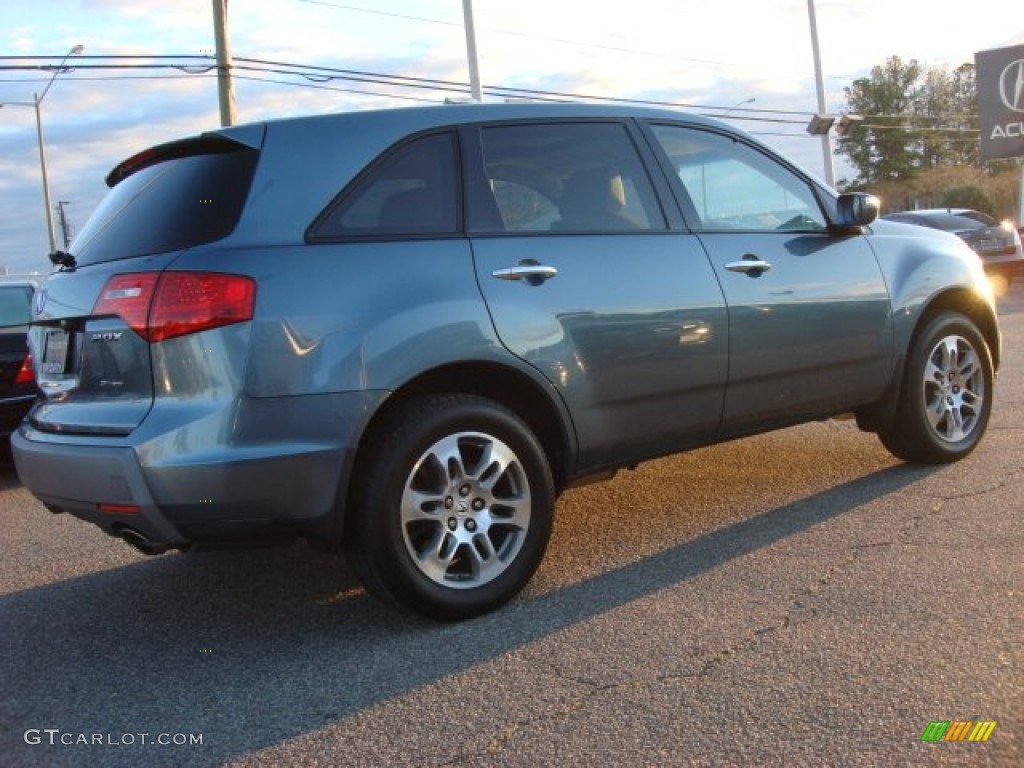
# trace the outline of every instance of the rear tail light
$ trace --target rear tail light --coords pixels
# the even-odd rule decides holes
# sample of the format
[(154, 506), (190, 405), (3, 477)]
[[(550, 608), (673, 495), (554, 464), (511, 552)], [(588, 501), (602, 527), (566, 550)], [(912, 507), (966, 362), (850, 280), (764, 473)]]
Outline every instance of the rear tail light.
[(136, 514), (140, 512), (140, 508), (136, 505), (124, 504), (102, 503), (98, 503), (97, 506), (98, 511), (109, 514)]
[(155, 342), (252, 319), (256, 292), (255, 280), (245, 276), (217, 273), (191, 272), (166, 272), (162, 273), (135, 273), (115, 275), (107, 281), (93, 310), (94, 315), (118, 315), (139, 335), (151, 342)]
[(15, 378), (15, 384), (26, 384), (33, 383), (35, 379), (32, 366), (32, 357), (30, 353), (25, 359)]

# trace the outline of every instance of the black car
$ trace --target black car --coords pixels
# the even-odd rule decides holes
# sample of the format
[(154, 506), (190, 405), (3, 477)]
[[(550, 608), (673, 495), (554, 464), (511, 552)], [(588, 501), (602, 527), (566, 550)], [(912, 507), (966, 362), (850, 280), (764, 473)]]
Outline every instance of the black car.
[(37, 393), (27, 342), (27, 334), (35, 285), (26, 282), (16, 283), (0, 283), (0, 443), (5, 449), (9, 434), (14, 431), (29, 409)]
[(976, 210), (959, 208), (917, 210), (888, 214), (882, 217), (889, 220), (925, 226), (953, 233), (965, 241), (981, 258), (987, 272), (1003, 276), (1008, 281), (1024, 270), (1024, 252), (1020, 235), (1008, 221), (1002, 224), (987, 214)]

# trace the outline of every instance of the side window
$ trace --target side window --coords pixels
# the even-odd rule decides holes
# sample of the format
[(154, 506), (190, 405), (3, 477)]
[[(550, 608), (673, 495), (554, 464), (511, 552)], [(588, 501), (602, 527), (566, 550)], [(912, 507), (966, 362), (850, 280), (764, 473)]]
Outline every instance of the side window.
[(505, 232), (563, 231), (580, 233), (645, 231), (666, 229), (665, 221), (641, 160), (625, 126), (618, 123), (552, 123), (548, 124), (524, 124), (484, 128), (480, 131), (485, 175)]
[(344, 193), (325, 217), (313, 227), (312, 239), (368, 236), (377, 237), (453, 234), (458, 231), (457, 186), (456, 179), (457, 169), (453, 134), (443, 133), (418, 138), (393, 150)]
[(809, 184), (784, 166), (746, 144), (714, 133), (672, 125), (653, 125), (652, 130), (678, 177), (690, 205), (689, 217), (696, 217), (699, 228), (711, 231), (733, 230), (776, 231), (819, 231), (827, 229), (827, 221)]
[(541, 231), (550, 229), (552, 223), (559, 219), (559, 211), (556, 201), (528, 184), (506, 179), (495, 178), (490, 180), (491, 188), (506, 231)]

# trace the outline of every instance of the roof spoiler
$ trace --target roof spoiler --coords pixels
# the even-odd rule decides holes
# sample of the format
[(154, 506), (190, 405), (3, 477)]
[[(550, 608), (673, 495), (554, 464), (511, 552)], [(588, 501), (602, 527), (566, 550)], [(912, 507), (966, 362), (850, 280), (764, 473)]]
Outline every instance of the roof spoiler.
[(166, 160), (203, 154), (209, 154), (234, 151), (246, 147), (258, 150), (262, 145), (265, 131), (265, 124), (257, 124), (237, 127), (232, 127), (162, 144), (149, 148), (126, 159), (113, 168), (105, 178), (106, 185), (111, 188), (133, 174), (146, 168)]

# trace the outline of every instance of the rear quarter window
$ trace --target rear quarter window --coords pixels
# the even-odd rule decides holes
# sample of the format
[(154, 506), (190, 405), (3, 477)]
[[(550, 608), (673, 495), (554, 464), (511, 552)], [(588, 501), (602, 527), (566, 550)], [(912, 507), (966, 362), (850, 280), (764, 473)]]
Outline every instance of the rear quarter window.
[(316, 241), (355, 238), (390, 238), (412, 236), (442, 236), (456, 233), (459, 228), (458, 191), (458, 171), (454, 136), (450, 131), (418, 137), (389, 151), (343, 192), (310, 227), (309, 240)]

